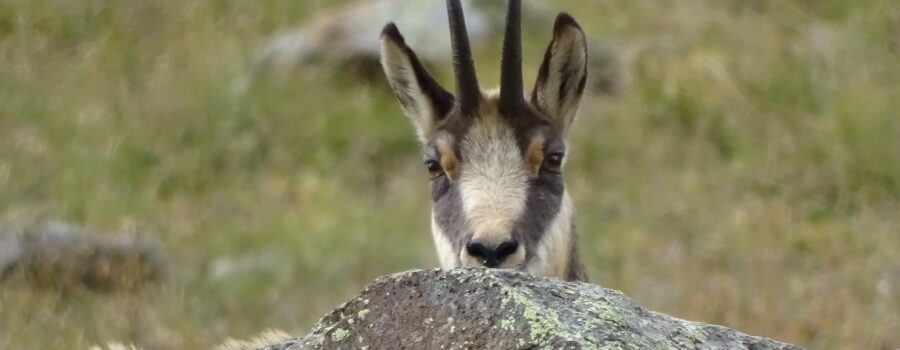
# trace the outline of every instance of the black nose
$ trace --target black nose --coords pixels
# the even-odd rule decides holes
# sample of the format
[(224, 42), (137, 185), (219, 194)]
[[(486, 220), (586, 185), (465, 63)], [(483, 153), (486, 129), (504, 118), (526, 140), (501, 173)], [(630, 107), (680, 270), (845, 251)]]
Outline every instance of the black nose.
[(517, 251), (519, 243), (516, 241), (511, 240), (509, 241), (505, 241), (496, 246), (489, 246), (477, 241), (471, 241), (466, 247), (468, 254), (482, 262), (483, 265), (490, 268), (497, 267), (508, 257)]

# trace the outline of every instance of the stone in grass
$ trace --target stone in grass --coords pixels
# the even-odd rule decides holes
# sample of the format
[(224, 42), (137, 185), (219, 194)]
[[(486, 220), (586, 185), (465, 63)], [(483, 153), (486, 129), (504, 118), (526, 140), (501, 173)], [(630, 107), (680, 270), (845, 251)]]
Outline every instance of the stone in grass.
[[(302, 28), (273, 36), (254, 56), (248, 75), (237, 82), (238, 92), (246, 92), (251, 85), (266, 81), (280, 86), (293, 77), (309, 77), (324, 73), (350, 73), (354, 79), (379, 81), (383, 79), (380, 63), (380, 43), (377, 37), (388, 22), (396, 22), (408, 43), (426, 64), (451, 64), (451, 47), (445, 3), (441, 1), (399, 0), (367, 0), (352, 2), (334, 10), (315, 16)], [(617, 61), (620, 51), (597, 36), (589, 41), (589, 92), (610, 95), (621, 91), (621, 68)], [(479, 1), (466, 4), (466, 21), (470, 42), (476, 47), (487, 45), (492, 39), (499, 40), (503, 32), (506, 1)], [(550, 34), (556, 13), (550, 6), (538, 1), (523, 2), (523, 29), (542, 38)], [(543, 51), (530, 53), (530, 57), (536, 64), (542, 56)]]
[(446, 270), (434, 269), (402, 273), (380, 278), (366, 288), (361, 295), (342, 305), (322, 319), (307, 336), (268, 346), (269, 350), (330, 349), (621, 349), (801, 349), (796, 346), (745, 334), (720, 326), (682, 320), (645, 309), (620, 292), (585, 283), (569, 283), (507, 270), (466, 269)]
[[(388, 22), (395, 22), (403, 33), (407, 41), (423, 61), (431, 63), (451, 63), (451, 46), (445, 1), (397, 0), (364, 0), (351, 2), (343, 6), (312, 17), (303, 28), (274, 36), (255, 55), (251, 68), (251, 73), (239, 87), (243, 89), (260, 81), (271, 81), (282, 84), (287, 77), (305, 77), (324, 72), (352, 72), (366, 79), (381, 79), (379, 34)], [(503, 33), (505, 1), (479, 1), (467, 3), (465, 16), (469, 36), (473, 46), (480, 46)], [(529, 1), (523, 4), (523, 21), (527, 24), (526, 29), (543, 27), (542, 33), (550, 33), (555, 14), (543, 2)]]
[(67, 291), (91, 290), (96, 291), (134, 291), (159, 281), (163, 277), (165, 268), (161, 249), (157, 246), (128, 235), (112, 237), (95, 233), (83, 228), (63, 223), (51, 223), (19, 229), (10, 227), (0, 227), (0, 277), (3, 282), (18, 282), (44, 289)]

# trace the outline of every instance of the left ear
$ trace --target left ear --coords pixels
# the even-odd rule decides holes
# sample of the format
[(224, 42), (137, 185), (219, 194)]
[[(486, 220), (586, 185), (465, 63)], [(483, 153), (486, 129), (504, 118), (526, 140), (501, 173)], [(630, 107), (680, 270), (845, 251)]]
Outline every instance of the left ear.
[(436, 124), (448, 114), (453, 106), (455, 97), (440, 86), (426, 70), (413, 51), (407, 44), (394, 23), (389, 23), (383, 30), (381, 38), (381, 62), (389, 83), (393, 92), (400, 102), (406, 114), (412, 121), (421, 142), (426, 142), (434, 130)]
[(555, 21), (553, 38), (545, 54), (531, 98), (531, 102), (550, 117), (552, 126), (565, 133), (573, 121), (586, 85), (587, 71), (587, 45), (585, 35), (578, 23), (568, 13), (560, 13)]

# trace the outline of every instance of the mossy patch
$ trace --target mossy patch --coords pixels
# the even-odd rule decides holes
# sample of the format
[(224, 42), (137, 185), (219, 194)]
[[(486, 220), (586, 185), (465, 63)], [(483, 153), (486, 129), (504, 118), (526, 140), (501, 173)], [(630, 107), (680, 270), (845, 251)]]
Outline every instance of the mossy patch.
[[(547, 345), (549, 340), (558, 337), (562, 337), (566, 332), (566, 326), (560, 321), (558, 316), (555, 311), (544, 308), (538, 304), (522, 290), (504, 286), (501, 291), (502, 298), (501, 305), (505, 307), (511, 303), (518, 307), (522, 308), (522, 316), (527, 323), (529, 328), (529, 339), (531, 343), (542, 345)], [(503, 327), (503, 321), (501, 321), (501, 327)]]
[(332, 342), (339, 342), (343, 340), (349, 336), (350, 332), (349, 331), (342, 328), (337, 328), (332, 331), (331, 338)]

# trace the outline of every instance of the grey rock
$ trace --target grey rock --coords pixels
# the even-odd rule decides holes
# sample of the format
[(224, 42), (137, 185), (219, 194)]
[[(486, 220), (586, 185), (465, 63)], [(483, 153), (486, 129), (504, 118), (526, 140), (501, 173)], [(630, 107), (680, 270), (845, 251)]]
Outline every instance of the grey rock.
[(22, 252), (22, 244), (20, 234), (11, 228), (0, 227), (0, 274), (9, 269), (21, 258)]
[[(421, 59), (428, 62), (451, 62), (450, 41), (445, 3), (441, 1), (399, 0), (366, 0), (352, 2), (335, 10), (313, 17), (308, 24), (297, 30), (276, 35), (258, 51), (254, 58), (249, 79), (245, 84), (260, 80), (279, 80), (291, 76), (303, 76), (314, 75), (330, 65), (344, 72), (349, 65), (352, 71), (379, 69), (380, 46), (379, 37), (383, 27), (389, 22), (395, 22), (410, 45)], [(470, 40), (473, 46), (483, 45), (494, 35), (502, 34), (505, 6), (505, 1), (480, 0), (466, 2), (466, 21)], [(523, 4), (523, 19), (527, 24), (525, 29), (540, 28), (549, 33), (556, 13), (540, 1), (528, 1)]]
[[(314, 16), (305, 27), (275, 35), (257, 51), (251, 65), (250, 73), (236, 84), (237, 92), (245, 92), (254, 84), (265, 81), (279, 85), (294, 77), (307, 78), (322, 74), (347, 73), (364, 80), (381, 79), (379, 34), (387, 22), (395, 22), (420, 59), (429, 64), (450, 64), (452, 55), (445, 2), (414, 0), (365, 0), (352, 2), (340, 8)], [(465, 3), (467, 28), (472, 45), (478, 47), (502, 38), (506, 1), (479, 0)], [(604, 40), (594, 37), (589, 42), (589, 92), (613, 96), (621, 90), (621, 80), (617, 58), (618, 52)], [(540, 1), (525, 1), (523, 5), (524, 30), (531, 35), (545, 36), (550, 33), (557, 11)], [(543, 52), (534, 52), (531, 58), (536, 60), (542, 57)]]
[(160, 280), (164, 276), (165, 265), (161, 248), (131, 235), (107, 236), (70, 224), (55, 222), (18, 229), (0, 227), (0, 279), (5, 282), (18, 281), (37, 287), (64, 291), (85, 290), (111, 291), (136, 290)]
[(643, 308), (620, 292), (585, 283), (567, 283), (555, 279), (541, 278), (519, 272), (501, 270), (467, 269), (445, 270), (436, 269), (406, 272), (379, 278), (365, 289), (360, 295), (325, 316), (307, 336), (270, 346), (265, 349), (347, 349), (356, 348), (379, 349), (753, 349), (801, 349), (796, 346), (745, 334), (720, 326), (682, 320)]

